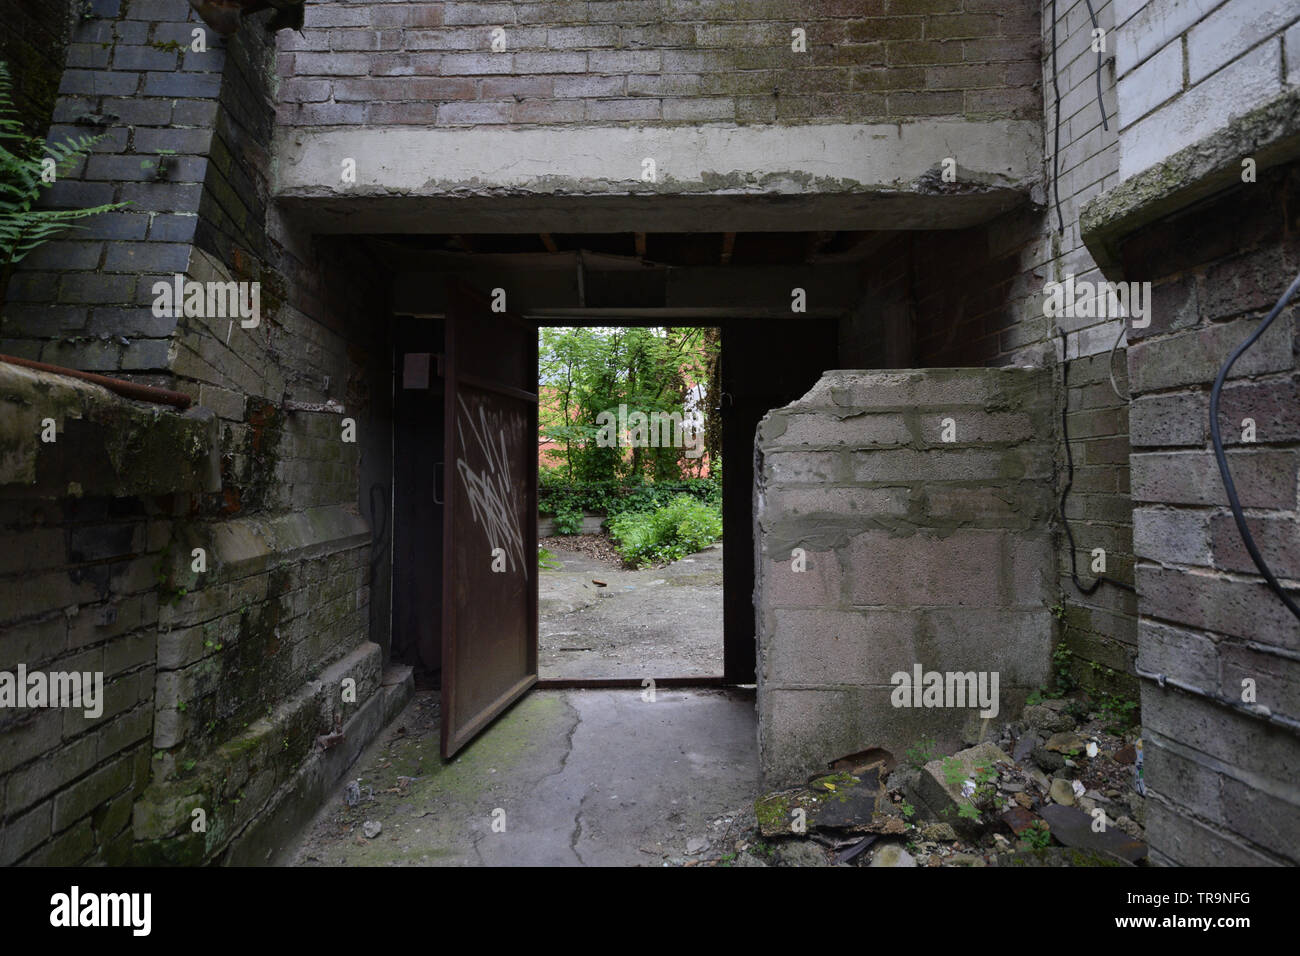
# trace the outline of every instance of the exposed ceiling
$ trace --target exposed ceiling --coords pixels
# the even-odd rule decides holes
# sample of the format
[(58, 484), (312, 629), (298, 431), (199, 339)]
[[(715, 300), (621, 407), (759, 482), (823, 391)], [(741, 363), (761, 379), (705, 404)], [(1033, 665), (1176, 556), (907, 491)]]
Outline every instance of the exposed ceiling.
[(385, 259), (395, 254), (409, 263), (424, 253), (436, 258), (459, 255), (518, 256), (538, 260), (551, 256), (569, 257), (579, 252), (638, 260), (645, 264), (674, 267), (787, 265), (862, 259), (889, 233), (876, 231), (833, 231), (821, 232), (586, 233), (582, 234), (545, 233), (384, 235), (367, 238)]

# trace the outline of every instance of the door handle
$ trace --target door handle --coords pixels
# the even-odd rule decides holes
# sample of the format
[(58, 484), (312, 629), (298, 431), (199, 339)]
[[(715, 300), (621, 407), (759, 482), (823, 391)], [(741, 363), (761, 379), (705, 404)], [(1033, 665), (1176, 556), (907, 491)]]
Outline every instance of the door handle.
[(438, 505), (443, 505), (444, 501), (439, 495), (438, 491), (439, 485), (439, 475), (443, 468), (444, 464), (442, 461), (434, 463), (434, 472), (432, 486), (433, 499)]

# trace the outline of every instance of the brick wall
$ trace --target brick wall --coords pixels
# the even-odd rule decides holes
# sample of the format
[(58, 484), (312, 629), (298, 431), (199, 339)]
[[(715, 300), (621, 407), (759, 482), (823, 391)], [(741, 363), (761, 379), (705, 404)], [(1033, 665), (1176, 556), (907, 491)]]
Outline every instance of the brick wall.
[[(1037, 116), (1038, 16), (1030, 4), (975, 0), (841, 0), (811, 4), (784, 0), (652, 0), (542, 3), (385, 2), (338, 0), (307, 5), (303, 34), (283, 33), (280, 40), (280, 122), (286, 125), (530, 125), (735, 122), (747, 123), (894, 120), (918, 116), (1027, 117)], [(806, 30), (807, 52), (791, 50), (793, 28)], [(493, 52), (493, 30), (500, 28), (505, 47)]]
[(160, 575), (173, 529), (188, 509), (190, 495), (215, 485), (214, 420), (209, 413), (185, 413), (125, 401), (92, 384), (0, 364), (0, 444), (7, 450), (0, 463), (0, 535), (6, 543), (0, 561), (0, 670), (10, 679), (20, 672), (98, 674), (104, 692), (96, 714), (84, 707), (0, 708), (0, 864), (125, 863), (131, 854), (131, 806), (150, 784)]
[[(1300, 627), (1265, 586), (1241, 544), (1209, 442), (1208, 397), (1219, 366), (1256, 325), (1300, 267), (1294, 207), (1297, 184), (1296, 56), (1300, 9), (1251, 1), (1116, 2), (1121, 181), (1091, 201), (1082, 218), (1090, 246), (1114, 278), (1154, 282), (1152, 324), (1129, 333), (1131, 463), (1143, 728), (1147, 748), (1148, 832), (1156, 862), (1187, 864), (1295, 863), (1300, 837), (1300, 796), (1294, 784), (1300, 753), (1294, 728)], [(1234, 367), (1223, 393), (1221, 422), (1230, 464), (1251, 527), (1266, 557), (1284, 581), (1297, 575), (1295, 526), (1297, 468), (1295, 305)], [(1244, 418), (1257, 420), (1257, 442), (1243, 441)], [(1244, 698), (1243, 679), (1255, 681), (1255, 704)], [(1242, 170), (1247, 158), (1258, 163), (1253, 182)]]
[(0, 0), (0, 19), (7, 27), (0, 35), (0, 59), (9, 66), (13, 103), (30, 135), (42, 136), (48, 127), (57, 95), (72, 24), (79, 5), (71, 0)]
[[(1137, 580), (1141, 595), (1140, 667), (1199, 689), (1211, 698), (1144, 681), (1143, 720), (1148, 749), (1149, 831), (1163, 861), (1187, 864), (1250, 864), (1300, 860), (1300, 796), (1294, 783), (1300, 762), (1297, 734), (1240, 712), (1244, 677), (1256, 682), (1258, 704), (1294, 720), (1300, 710), (1300, 625), (1264, 586), (1237, 532), (1209, 443), (1208, 391), (1222, 361), (1250, 333), (1300, 267), (1294, 205), (1300, 195), (1300, 169), (1293, 164), (1231, 191), (1211, 207), (1186, 212), (1135, 233), (1122, 247), (1126, 272), (1155, 281), (1163, 308), (1130, 351), (1130, 374), (1135, 396), (1131, 412)], [(1220, 418), (1233, 477), (1261, 551), (1282, 580), (1300, 579), (1300, 541), (1297, 537), (1297, 474), (1300, 469), (1300, 372), (1296, 371), (1297, 307), (1294, 303), (1236, 366), (1223, 392)], [(1257, 422), (1257, 442), (1243, 442), (1242, 421), (1249, 416)]]
[[(341, 772), (338, 756), (317, 753), (316, 738), (341, 723), (358, 744), (373, 727), (389, 696), (380, 692), (382, 653), (370, 636), (370, 532), (358, 509), (360, 447), (384, 448), (369, 439), (372, 429), (386, 435), (386, 390), (368, 388), (366, 370), (388, 362), (379, 315), (385, 303), (363, 253), (341, 242), (310, 239), (279, 219), (268, 202), (274, 43), (254, 21), (228, 43), (205, 30), (206, 51), (192, 48), (198, 17), (180, 0), (104, 3), (76, 29), (51, 134), (105, 133), (92, 155), (50, 192), (56, 207), (128, 200), (133, 204), (38, 250), (16, 274), (0, 328), (3, 351), (183, 390), (212, 415), (219, 484), (185, 494), (165, 521), (148, 525), (150, 573), (138, 584), (154, 598), (140, 626), (150, 631), (147, 757), (132, 779), (128, 851), (140, 862), (199, 862), (236, 850), (293, 802), (287, 799), (305, 774), (320, 786), (322, 764)], [(261, 324), (248, 330), (227, 318), (153, 316), (154, 282), (177, 273), (197, 282), (260, 282)], [(104, 857), (104, 841), (57, 812), (34, 818), (17, 859), (72, 863)], [(20, 726), (13, 747), (39, 761), (56, 745)], [(357, 444), (342, 441), (343, 414), (292, 407), (332, 402), (356, 423)], [(81, 787), (97, 769), (69, 762), (68, 789)], [(65, 558), (50, 574), (75, 580), (82, 570)], [(191, 832), (191, 809), (208, 812), (207, 833)], [(194, 547), (206, 550), (208, 571), (196, 574), (190, 562)], [(45, 490), (42, 508), (61, 509), (63, 490)], [(354, 679), (356, 697), (342, 698), (341, 684)], [(113, 608), (135, 595), (107, 595)]]
[(1292, 4), (1258, 0), (1153, 0), (1116, 0), (1119, 25), (1116, 50), (1121, 137), (1121, 176), (1130, 177), (1220, 129), (1223, 125), (1296, 84), (1300, 74), (1300, 10)]
[(20, 662), (30, 671), (97, 672), (103, 675), (105, 706), (98, 720), (77, 709), (5, 711), (0, 726), (0, 863), (58, 864), (79, 861), (120, 864), (129, 860), (131, 804), (149, 785), (157, 598), (153, 571), (172, 517), (149, 500), (98, 497), (60, 502), (3, 502), (0, 524), (6, 543), (0, 584), (0, 669), (13, 674)]

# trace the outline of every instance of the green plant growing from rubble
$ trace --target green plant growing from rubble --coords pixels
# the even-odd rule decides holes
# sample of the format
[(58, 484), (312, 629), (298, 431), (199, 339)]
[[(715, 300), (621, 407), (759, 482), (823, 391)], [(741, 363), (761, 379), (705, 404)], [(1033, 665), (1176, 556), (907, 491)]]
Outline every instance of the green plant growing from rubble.
[(1051, 843), (1051, 831), (1047, 824), (1041, 821), (1036, 821), (1020, 834), (1028, 846), (1034, 849), (1047, 849)]
[(907, 763), (918, 770), (937, 756), (935, 738), (923, 738), (905, 751), (904, 756)]
[(1138, 701), (1109, 693), (1104, 693), (1101, 697), (1099, 704), (1099, 709), (1103, 719), (1107, 722), (1106, 731), (1119, 736), (1134, 725), (1136, 712), (1138, 707)]
[(1063, 640), (1056, 645), (1052, 655), (1054, 670), (1054, 684), (1052, 692), (1049, 696), (1057, 698), (1062, 697), (1076, 687), (1077, 683), (1071, 673), (1072, 652)]

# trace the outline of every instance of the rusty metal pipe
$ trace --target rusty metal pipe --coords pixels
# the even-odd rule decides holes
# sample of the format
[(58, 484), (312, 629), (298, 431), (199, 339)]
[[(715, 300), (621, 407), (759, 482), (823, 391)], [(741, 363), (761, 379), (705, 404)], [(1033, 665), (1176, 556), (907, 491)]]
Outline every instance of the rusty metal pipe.
[(171, 405), (180, 409), (187, 409), (192, 403), (192, 398), (188, 395), (180, 392), (144, 385), (91, 373), (20, 358), (0, 353), (0, 361), (35, 370), (76, 378), (99, 385), (115, 393), (125, 397), (150, 403)]

